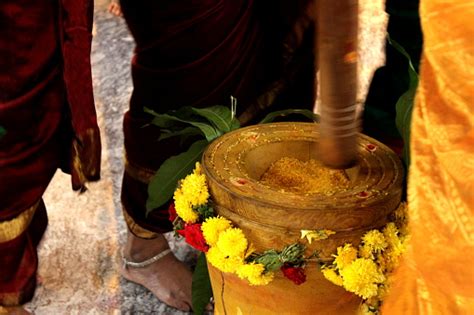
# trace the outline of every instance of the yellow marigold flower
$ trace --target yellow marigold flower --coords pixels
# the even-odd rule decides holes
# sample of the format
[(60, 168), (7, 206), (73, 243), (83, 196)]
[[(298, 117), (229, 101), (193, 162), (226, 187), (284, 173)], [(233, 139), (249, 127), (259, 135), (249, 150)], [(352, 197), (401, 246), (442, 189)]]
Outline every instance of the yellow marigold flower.
[(195, 167), (193, 173), (197, 175), (201, 175), (202, 173), (202, 168), (200, 163), (198, 162), (196, 162)]
[(408, 222), (408, 214), (407, 207), (406, 203), (402, 202), (399, 206), (394, 212), (395, 220), (398, 226), (402, 228), (406, 226)]
[(387, 255), (386, 264), (386, 271), (390, 273), (391, 272), (397, 268), (400, 262), (400, 258), (401, 257), (389, 254)]
[(325, 278), (331, 282), (336, 285), (341, 286), (343, 285), (343, 281), (341, 277), (337, 274), (335, 270), (331, 268), (324, 268), (321, 270)]
[(380, 252), (384, 250), (388, 245), (386, 240), (384, 236), (380, 231), (376, 230), (372, 230), (368, 232), (361, 238), (364, 244), (364, 245), (371, 249), (374, 252)]
[(352, 264), (339, 271), (343, 279), (343, 285), (345, 289), (365, 299), (367, 299), (376, 296), (378, 292), (378, 284), (385, 282), (385, 277), (381, 271), (377, 267), (377, 266), (373, 260), (363, 258), (359, 258), (350, 263)]
[(205, 239), (208, 244), (212, 246), (215, 246), (217, 242), (219, 236), (222, 232), (231, 227), (231, 222), (223, 217), (218, 216), (216, 217), (211, 217), (207, 219), (202, 225), (201, 229), (203, 233)]
[(182, 192), (180, 189), (177, 189), (174, 194), (175, 207), (177, 215), (187, 223), (194, 223), (198, 220), (199, 216), (197, 212), (193, 210), (191, 204), (184, 194)]
[(244, 260), (240, 257), (232, 257), (228, 256), (223, 253), (216, 247), (211, 247), (208, 251), (206, 255), (208, 262), (218, 269), (224, 272), (228, 272), (232, 273), (237, 271), (239, 267), (244, 264)]
[(220, 234), (216, 245), (219, 250), (227, 256), (236, 257), (243, 257), (248, 245), (248, 242), (242, 230), (237, 228), (228, 228)]
[(248, 280), (251, 285), (266, 285), (270, 283), (273, 279), (274, 277), (274, 273), (272, 272), (266, 272), (268, 273), (264, 273), (259, 276), (255, 277), (249, 277)]
[(264, 268), (263, 264), (257, 264), (253, 262), (252, 263), (241, 265), (237, 270), (237, 275), (242, 279), (247, 279), (251, 285), (265, 285), (269, 283), (273, 280), (274, 274), (271, 272), (265, 272), (265, 268)]
[(259, 264), (252, 262), (252, 263), (241, 265), (237, 270), (237, 275), (242, 279), (247, 279), (251, 285), (264, 285), (269, 283), (273, 278), (273, 273), (265, 273), (265, 269), (263, 264)]
[(250, 243), (246, 251), (244, 259), (245, 258), (247, 258), (253, 254), (256, 250), (255, 246), (251, 243)]
[(203, 175), (193, 173), (186, 176), (181, 182), (180, 189), (184, 195), (189, 201), (193, 207), (202, 205), (207, 203), (209, 196), (209, 194), (205, 176)]
[(405, 243), (395, 223), (391, 222), (386, 225), (387, 226), (383, 229), (383, 233), (387, 241), (388, 246), (383, 254), (384, 257), (386, 270), (389, 272), (393, 271), (398, 265), (401, 256), (405, 250)]
[(326, 239), (331, 235), (337, 233), (331, 230), (330, 230), (324, 229), (326, 230), (301, 230), (301, 239), (302, 239), (306, 238), (309, 244), (311, 244), (313, 240), (317, 241)]
[(336, 258), (335, 259), (333, 263), (340, 270), (344, 268), (350, 264), (357, 258), (357, 250), (350, 244), (348, 243), (343, 246), (338, 247), (337, 250), (337, 255), (332, 255)]
[(376, 261), (379, 267), (382, 272), (386, 270), (387, 270), (387, 251), (384, 251), (384, 252), (377, 254), (377, 258)]
[[(379, 300), (377, 296), (370, 298), (364, 301), (364, 305), (365, 303), (371, 310), (376, 311), (380, 308), (381, 301)], [(379, 290), (380, 292), (380, 287), (382, 286), (379, 286)]]
[(408, 224), (404, 224), (400, 226), (399, 227), (399, 231), (401, 236), (404, 237), (408, 236), (410, 234), (409, 231), (409, 226)]
[(359, 310), (357, 311), (357, 315), (373, 315), (375, 314), (366, 303), (362, 303), (361, 305), (360, 303)]
[(388, 294), (389, 292), (389, 286), (385, 285), (380, 285), (378, 289), (377, 299), (381, 301), (383, 301)]
[(383, 234), (389, 246), (395, 243), (399, 240), (399, 231), (394, 222), (389, 222), (384, 228), (383, 230)]
[(371, 248), (363, 244), (359, 246), (359, 256), (363, 258), (372, 259), (374, 259), (374, 255)]
[(391, 245), (391, 251), (392, 255), (399, 256), (401, 256), (405, 250), (405, 246), (401, 239), (397, 238), (396, 241), (395, 239)]
[(391, 272), (392, 271), (397, 267), (398, 267), (401, 257), (405, 251), (405, 243), (403, 242), (399, 239), (399, 241), (394, 244), (389, 249), (386, 254), (386, 265), (387, 271)]
[(246, 279), (250, 277), (256, 277), (261, 275), (265, 270), (264, 265), (259, 263), (252, 262), (250, 263), (244, 264), (240, 266), (237, 270), (237, 275), (242, 279)]

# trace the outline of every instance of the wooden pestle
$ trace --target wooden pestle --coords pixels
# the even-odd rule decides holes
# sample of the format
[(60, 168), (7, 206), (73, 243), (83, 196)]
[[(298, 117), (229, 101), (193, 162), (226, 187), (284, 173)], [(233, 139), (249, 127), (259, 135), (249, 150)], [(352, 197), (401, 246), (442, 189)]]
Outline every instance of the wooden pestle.
[(321, 135), (319, 149), (321, 161), (327, 166), (334, 168), (346, 168), (352, 166), (356, 161), (358, 122), (356, 118), (357, 68), (358, 0), (319, 0), (317, 11), (317, 30), (316, 34), (317, 60), (320, 71), (321, 119), (320, 129)]

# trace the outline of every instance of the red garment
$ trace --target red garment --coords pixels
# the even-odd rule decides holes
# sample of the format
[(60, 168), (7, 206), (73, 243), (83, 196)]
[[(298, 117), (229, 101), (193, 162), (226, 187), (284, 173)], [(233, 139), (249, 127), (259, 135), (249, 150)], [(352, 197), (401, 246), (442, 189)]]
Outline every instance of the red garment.
[[(158, 142), (160, 130), (153, 126), (145, 126), (151, 119), (144, 111), (144, 106), (159, 112), (164, 112), (184, 106), (200, 107), (230, 104), (230, 95), (238, 99), (238, 111), (242, 112), (260, 96), (265, 93), (272, 82), (278, 79), (282, 71), (282, 36), (276, 35), (279, 31), (270, 27), (268, 21), (276, 18), (267, 15), (278, 10), (261, 12), (255, 0), (212, 0), (190, 1), (168, 0), (160, 1), (122, 0), (121, 5), (124, 16), (136, 42), (135, 54), (132, 61), (132, 76), (134, 87), (129, 110), (125, 115), (124, 122), (125, 147), (128, 162), (124, 176), (122, 188), (122, 202), (125, 210), (135, 223), (148, 230), (160, 233), (173, 229), (168, 219), (167, 206), (153, 211), (145, 218), (145, 204), (147, 197), (147, 185), (149, 178), (166, 159), (185, 150), (187, 146), (179, 144), (179, 139), (173, 138)], [(313, 68), (311, 59), (304, 69), (310, 73), (304, 84), (293, 91), (291, 100), (272, 110), (294, 107), (313, 109)], [(303, 93), (298, 89), (302, 86), (307, 89)]]
[(17, 237), (7, 242), (0, 243), (0, 305), (11, 306), (25, 303), (32, 299), (36, 285), (36, 273), (38, 266), (38, 260), (36, 248), (41, 239), (43, 234), (46, 229), (48, 221), (45, 205), (41, 199), (32, 220), (27, 229)]
[[(93, 98), (90, 59), (92, 16), (93, 5), (91, 0), (1, 0), (0, 5), (0, 124), (7, 132), (0, 140), (0, 224), (0, 229), (13, 230), (9, 222), (40, 201), (45, 190), (57, 168), (61, 167), (72, 174), (72, 185), (75, 190), (84, 190), (86, 181), (99, 180), (100, 164), (100, 143)], [(39, 242), (42, 233), (35, 234), (33, 238), (26, 231), (8, 242), (0, 240), (0, 304), (6, 303), (3, 297), (8, 296), (9, 304), (15, 303), (11, 297), (17, 295), (17, 303), (26, 301), (33, 293), (36, 268), (36, 248), (31, 244)], [(30, 257), (25, 260), (21, 257)]]

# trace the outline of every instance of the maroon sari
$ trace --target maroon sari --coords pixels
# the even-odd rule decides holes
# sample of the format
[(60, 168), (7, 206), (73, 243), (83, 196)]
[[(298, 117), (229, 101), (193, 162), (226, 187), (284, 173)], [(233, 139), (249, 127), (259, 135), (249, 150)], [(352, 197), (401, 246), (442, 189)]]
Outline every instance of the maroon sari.
[[(183, 106), (199, 107), (230, 104), (230, 96), (237, 97), (239, 114), (254, 105), (262, 106), (258, 101), (271, 99), (272, 110), (287, 108), (312, 108), (314, 100), (312, 55), (305, 60), (305, 69), (296, 71), (297, 75), (292, 77), (293, 88), (284, 90), (281, 78), (289, 61), (284, 59), (284, 32), (274, 24), (276, 8), (272, 13), (261, 9), (254, 0), (201, 0), (197, 1), (183, 0), (146, 1), (142, 0), (121, 0), (122, 11), (136, 43), (135, 53), (132, 62), (132, 76), (134, 87), (129, 109), (124, 118), (126, 165), (122, 188), (122, 201), (125, 219), (132, 233), (139, 237), (152, 238), (158, 233), (170, 231), (171, 225), (167, 218), (166, 207), (152, 211), (149, 216), (145, 218), (145, 204), (147, 197), (147, 185), (151, 177), (164, 160), (185, 150), (178, 140), (173, 138), (158, 142), (160, 130), (153, 126), (146, 126), (150, 118), (144, 111), (144, 106), (162, 113)], [(279, 96), (264, 97), (265, 93)], [(310, 41), (306, 48), (311, 47)]]
[(0, 5), (0, 124), (7, 132), (0, 140), (0, 305), (16, 305), (28, 301), (34, 293), (37, 264), (36, 247), (47, 225), (46, 210), (41, 198), (58, 166), (71, 173), (73, 189), (83, 191), (87, 181), (98, 180), (100, 171), (100, 142), (94, 107), (90, 66), (90, 53), (93, 2), (87, 0), (39, 0), (35, 1), (17, 0), (1, 0)]

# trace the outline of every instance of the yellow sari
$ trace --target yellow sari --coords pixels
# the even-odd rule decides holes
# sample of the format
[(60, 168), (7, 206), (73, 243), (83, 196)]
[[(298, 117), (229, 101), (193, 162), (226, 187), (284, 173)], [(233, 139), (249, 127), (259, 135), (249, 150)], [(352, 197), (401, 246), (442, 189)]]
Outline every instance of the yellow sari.
[(383, 314), (474, 314), (474, 127), (474, 0), (421, 0), (420, 10), (424, 39), (420, 85), (417, 92), (411, 131), (411, 165), (408, 184), (408, 197), (410, 220), (411, 243), (404, 262), (396, 274), (391, 293), (384, 305)]

